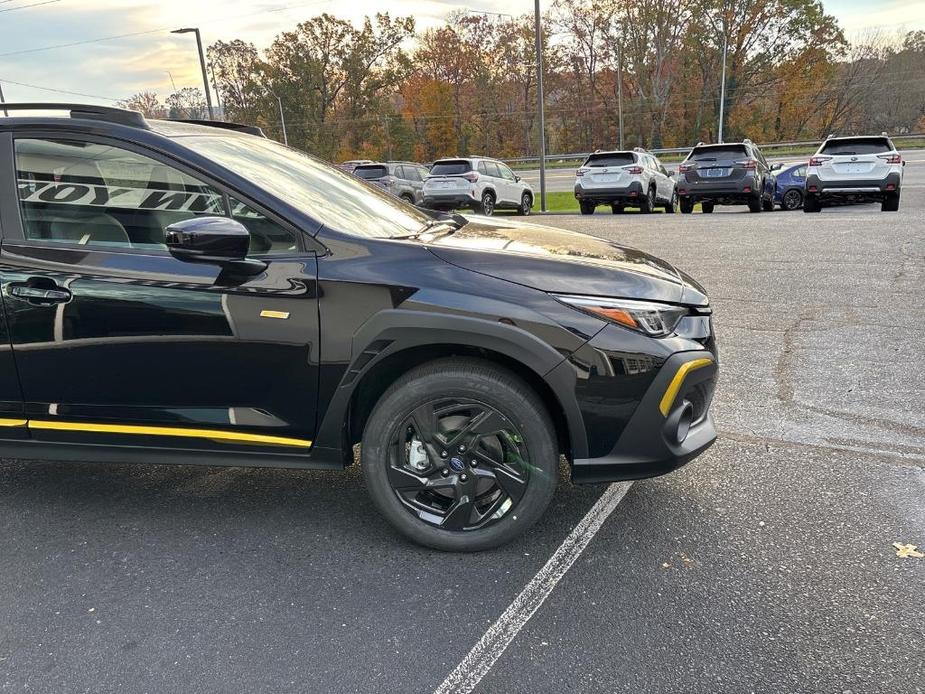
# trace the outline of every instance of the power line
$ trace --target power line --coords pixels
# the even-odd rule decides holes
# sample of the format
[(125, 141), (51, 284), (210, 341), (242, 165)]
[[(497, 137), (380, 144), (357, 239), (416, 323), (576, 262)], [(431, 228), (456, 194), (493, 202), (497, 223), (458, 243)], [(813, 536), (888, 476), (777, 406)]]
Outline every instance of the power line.
[(3, 9), (0, 9), (0, 13), (8, 12), (12, 11), (25, 9), (47, 5), (56, 3), (62, 0), (44, 0), (41, 2), (36, 2), (32, 4)]
[(0, 83), (8, 84), (62, 94), (92, 98), (115, 102), (119, 100), (111, 97), (59, 89), (15, 81), (0, 77)]

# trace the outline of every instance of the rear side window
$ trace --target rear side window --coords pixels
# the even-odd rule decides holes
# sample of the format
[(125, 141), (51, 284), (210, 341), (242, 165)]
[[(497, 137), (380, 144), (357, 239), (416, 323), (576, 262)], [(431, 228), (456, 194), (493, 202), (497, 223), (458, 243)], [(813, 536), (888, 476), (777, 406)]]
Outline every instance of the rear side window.
[(457, 175), (466, 173), (472, 170), (471, 163), (466, 160), (443, 160), (435, 163), (430, 171), (430, 175), (436, 176)]
[(708, 161), (731, 160), (746, 158), (750, 155), (744, 145), (731, 145), (729, 146), (712, 146), (695, 148), (691, 154), (690, 159), (696, 161)]
[(877, 137), (875, 138), (857, 138), (841, 140), (831, 140), (826, 142), (823, 146), (820, 152), (831, 155), (854, 155), (877, 154), (893, 151), (893, 146), (887, 138)]
[(593, 154), (589, 156), (584, 165), (584, 166), (593, 168), (606, 167), (626, 166), (636, 163), (636, 157), (632, 152), (621, 153)]
[(353, 173), (357, 176), (365, 180), (374, 180), (388, 176), (388, 169), (384, 166), (360, 166), (355, 169)]
[(502, 177), (501, 171), (496, 163), (484, 161), (486, 174), (489, 176), (498, 178)]

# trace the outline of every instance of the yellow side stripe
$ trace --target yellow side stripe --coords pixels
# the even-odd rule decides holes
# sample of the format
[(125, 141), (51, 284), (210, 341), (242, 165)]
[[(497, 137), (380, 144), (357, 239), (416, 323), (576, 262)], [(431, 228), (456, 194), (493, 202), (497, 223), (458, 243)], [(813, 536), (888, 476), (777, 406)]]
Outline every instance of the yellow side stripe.
[(194, 429), (154, 426), (134, 425), (103, 424), (57, 421), (29, 420), (27, 426), (31, 429), (67, 431), (77, 431), (118, 434), (199, 438), (237, 442), (245, 442), (302, 447), (310, 447), (313, 441), (286, 437), (206, 429)]
[(23, 419), (10, 419), (0, 418), (0, 427), (18, 427), (27, 425), (27, 420)]
[(685, 363), (680, 367), (670, 383), (660, 402), (659, 408), (663, 416), (667, 416), (673, 406), (679, 391), (685, 379), (690, 372), (712, 365), (714, 363), (712, 359), (708, 358), (702, 358), (689, 361)]

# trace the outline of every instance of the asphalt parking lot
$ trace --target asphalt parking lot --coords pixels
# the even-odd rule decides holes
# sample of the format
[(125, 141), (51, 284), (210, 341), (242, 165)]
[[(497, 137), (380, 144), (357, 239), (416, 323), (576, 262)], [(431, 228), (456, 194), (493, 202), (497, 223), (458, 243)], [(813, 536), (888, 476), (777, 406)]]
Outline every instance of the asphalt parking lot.
[[(925, 558), (899, 557), (893, 544), (925, 544), (925, 163), (909, 163), (901, 212), (887, 215), (870, 205), (829, 209), (818, 215), (776, 212), (753, 215), (733, 207), (708, 215), (549, 216), (545, 223), (616, 239), (663, 256), (701, 280), (710, 291), (720, 343), (722, 370), (714, 410), (721, 438), (703, 457), (673, 475), (634, 483), (529, 621), (525, 621), (474, 688), (479, 692), (923, 692)], [(368, 502), (358, 469), (343, 473), (6, 461), (0, 463), (0, 687), (11, 691), (434, 692), (534, 578), (606, 489), (562, 484), (545, 519), (517, 543), (480, 556), (441, 554), (411, 546), (382, 523)]]

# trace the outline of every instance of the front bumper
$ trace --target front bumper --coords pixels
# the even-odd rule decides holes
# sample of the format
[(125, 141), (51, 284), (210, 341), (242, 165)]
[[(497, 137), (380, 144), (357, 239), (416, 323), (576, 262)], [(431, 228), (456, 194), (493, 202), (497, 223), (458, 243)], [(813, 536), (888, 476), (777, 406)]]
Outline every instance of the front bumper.
[(821, 179), (815, 174), (808, 175), (804, 186), (807, 193), (823, 197), (862, 196), (881, 197), (889, 193), (898, 192), (901, 186), (901, 177), (899, 173), (892, 172), (884, 178), (878, 179), (863, 179), (856, 180), (826, 181)]
[(575, 185), (574, 192), (576, 199), (585, 201), (589, 201), (600, 204), (606, 204), (616, 202), (630, 203), (638, 202), (642, 194), (642, 184), (638, 181), (634, 181), (625, 187), (609, 188), (588, 188), (581, 185), (580, 183)]
[[(649, 386), (610, 452), (600, 457), (573, 460), (572, 478), (575, 483), (595, 483), (646, 478), (665, 474), (690, 462), (715, 442), (717, 435), (709, 410), (718, 374), (718, 362), (714, 353), (708, 350), (677, 352), (666, 360)], [(683, 427), (682, 417), (689, 414), (689, 427)], [(677, 436), (682, 428), (687, 428), (685, 436)]]

